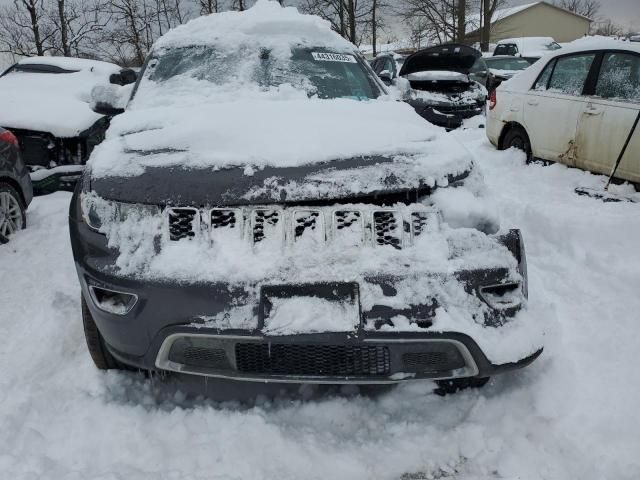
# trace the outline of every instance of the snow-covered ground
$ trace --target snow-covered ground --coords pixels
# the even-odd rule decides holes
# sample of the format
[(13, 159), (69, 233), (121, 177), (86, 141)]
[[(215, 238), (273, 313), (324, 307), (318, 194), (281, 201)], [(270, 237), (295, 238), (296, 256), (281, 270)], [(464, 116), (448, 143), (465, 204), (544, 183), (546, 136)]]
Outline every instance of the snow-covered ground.
[(205, 479), (432, 479), (640, 479), (640, 370), (636, 367), (640, 342), (640, 204), (606, 203), (574, 195), (574, 186), (603, 184), (604, 179), (562, 166), (527, 166), (518, 151), (495, 152), (473, 119), (469, 129), (454, 132), (475, 156), (494, 195), (505, 225), (523, 229), (528, 251), (531, 302), (542, 304), (549, 313), (544, 355), (529, 368), (493, 379), (485, 388), (443, 398), (432, 394), (432, 382), (406, 384), (378, 397), (327, 395), (308, 401), (286, 399), (246, 406), (155, 394), (154, 383), (139, 375), (96, 371), (85, 348), (80, 315), (79, 290), (72, 261), (66, 221), (69, 194), (61, 193), (35, 199), (28, 213), (29, 228), (0, 249), (0, 448), (0, 479), (110, 480)]

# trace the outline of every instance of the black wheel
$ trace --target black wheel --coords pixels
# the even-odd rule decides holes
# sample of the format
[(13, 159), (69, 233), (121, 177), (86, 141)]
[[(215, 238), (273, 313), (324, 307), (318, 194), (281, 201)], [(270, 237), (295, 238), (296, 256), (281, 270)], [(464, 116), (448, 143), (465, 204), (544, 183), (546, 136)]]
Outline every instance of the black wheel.
[(456, 393), (456, 392), (470, 388), (481, 388), (489, 381), (490, 377), (469, 377), (471, 378), (466, 378), (447, 380), (440, 380), (436, 381), (437, 387), (434, 391), (437, 395), (443, 396)]
[(95, 365), (99, 369), (104, 370), (115, 369), (124, 370), (128, 368), (115, 359), (107, 349), (104, 340), (99, 331), (93, 319), (85, 301), (84, 296), (81, 299), (83, 325), (84, 329), (86, 343), (90, 354)]
[(7, 243), (12, 235), (19, 230), (26, 228), (26, 208), (18, 191), (12, 186), (6, 183), (0, 182), (0, 244)]
[(529, 138), (525, 130), (519, 126), (512, 126), (504, 136), (502, 148), (505, 149), (512, 148), (516, 148), (526, 153), (528, 163), (532, 160), (532, 152)]

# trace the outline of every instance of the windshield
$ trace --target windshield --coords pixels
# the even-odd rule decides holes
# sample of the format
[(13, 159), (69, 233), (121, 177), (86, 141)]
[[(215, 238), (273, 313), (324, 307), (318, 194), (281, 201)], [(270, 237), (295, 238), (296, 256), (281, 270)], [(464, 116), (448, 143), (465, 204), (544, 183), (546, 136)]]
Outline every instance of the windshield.
[(521, 70), (525, 69), (530, 66), (529, 62), (523, 59), (514, 57), (512, 58), (486, 58), (485, 60), (489, 68), (500, 70)]
[(554, 42), (552, 42), (546, 45), (545, 44), (545, 48), (552, 51), (560, 49), (561, 47), (558, 43)]
[(295, 49), (285, 53), (281, 52), (275, 53), (265, 49), (240, 49), (233, 51), (220, 51), (210, 47), (190, 47), (167, 50), (150, 62), (146, 76), (150, 80), (159, 84), (180, 79), (204, 81), (217, 86), (256, 86), (263, 89), (288, 85), (306, 92), (308, 96), (313, 96), (324, 99), (349, 98), (362, 100), (378, 97), (379, 91), (364, 65), (352, 54), (347, 54), (328, 52), (321, 49)]

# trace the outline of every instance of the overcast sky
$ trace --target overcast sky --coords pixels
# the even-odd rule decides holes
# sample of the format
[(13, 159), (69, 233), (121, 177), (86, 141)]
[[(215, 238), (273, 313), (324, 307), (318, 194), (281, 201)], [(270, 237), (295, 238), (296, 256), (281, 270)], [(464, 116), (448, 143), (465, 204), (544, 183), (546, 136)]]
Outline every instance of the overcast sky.
[[(599, 15), (605, 18), (610, 18), (616, 23), (620, 24), (625, 30), (629, 29), (640, 33), (640, 0), (599, 0), (601, 4)], [(533, 2), (534, 0), (509, 0), (509, 5), (519, 5)], [(13, 0), (0, 0), (0, 5), (5, 4), (9, 4)], [(287, 3), (296, 3), (296, 0), (288, 0)]]

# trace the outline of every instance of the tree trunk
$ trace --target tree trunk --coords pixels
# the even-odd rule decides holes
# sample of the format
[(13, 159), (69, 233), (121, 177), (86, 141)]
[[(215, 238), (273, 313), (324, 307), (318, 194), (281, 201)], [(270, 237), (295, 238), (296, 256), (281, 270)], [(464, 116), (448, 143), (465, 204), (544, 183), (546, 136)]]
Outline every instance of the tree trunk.
[(352, 43), (356, 44), (356, 25), (355, 4), (355, 0), (348, 0), (348, 5), (347, 3), (348, 11), (349, 35), (349, 39)]
[(377, 53), (377, 22), (376, 16), (377, 0), (372, 0), (372, 46), (374, 58)]
[(339, 11), (340, 31), (340, 35), (344, 38), (346, 34), (345, 29), (344, 6), (344, 2), (343, 0), (339, 0)]
[(37, 7), (37, 0), (22, 0), (22, 2), (29, 14), (31, 25), (31, 29), (33, 33), (34, 37), (34, 42), (38, 56), (44, 56), (44, 49), (40, 34), (39, 20), (38, 16)]
[(457, 17), (456, 40), (459, 42), (464, 42), (466, 34), (466, 0), (458, 0), (457, 7)]
[(489, 50), (491, 27), (492, 12), (491, 5), (491, 0), (483, 0), (483, 22), (481, 34), (481, 51), (486, 52)]
[(58, 15), (60, 24), (60, 36), (63, 56), (67, 57), (71, 57), (71, 51), (68, 40), (68, 27), (67, 20), (65, 14), (65, 0), (57, 0), (58, 11)]

